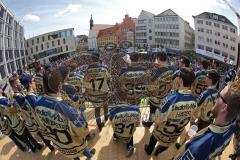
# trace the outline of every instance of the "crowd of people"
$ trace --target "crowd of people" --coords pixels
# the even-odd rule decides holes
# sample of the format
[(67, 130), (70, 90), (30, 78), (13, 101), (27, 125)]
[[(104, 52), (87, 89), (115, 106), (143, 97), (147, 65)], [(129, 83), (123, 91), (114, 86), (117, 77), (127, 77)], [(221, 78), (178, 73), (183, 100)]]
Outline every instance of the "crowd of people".
[[(88, 159), (92, 158), (97, 150), (88, 146), (88, 142), (95, 138), (95, 134), (90, 131), (86, 114), (86, 102), (90, 102), (94, 108), (96, 123), (100, 133), (107, 121), (110, 121), (113, 129), (113, 142), (119, 141), (126, 144), (126, 158), (134, 154), (135, 149), (144, 150), (147, 155), (151, 155), (155, 149), (154, 155), (159, 155), (173, 145), (178, 149), (177, 153), (172, 155), (169, 159), (185, 160), (184, 159), (194, 160), (212, 159), (220, 155), (229, 144), (234, 134), (234, 153), (228, 157), (235, 159), (239, 156), (240, 126), (240, 70), (230, 69), (222, 80), (220, 63), (216, 60), (211, 63), (207, 60), (195, 61), (194, 68), (191, 61), (187, 56), (170, 57), (163, 51), (149, 57), (136, 52), (127, 55), (123, 53), (109, 53), (95, 54), (88, 53), (76, 56), (46, 65), (36, 64), (34, 73), (20, 72), (11, 76), (8, 80), (0, 82), (0, 129), (2, 133), (10, 138), (22, 152), (35, 152), (44, 148), (34, 137), (38, 136), (51, 151), (57, 150), (65, 156), (77, 160), (82, 154)], [(134, 132), (141, 123), (147, 130), (153, 125), (153, 130), (147, 144), (141, 148), (134, 148)], [(142, 120), (140, 102), (143, 98), (148, 100), (150, 113), (148, 119)], [(186, 126), (189, 124), (198, 128), (197, 133), (184, 138), (181, 142), (178, 142), (179, 137), (185, 133)], [(100, 115), (103, 108), (104, 115)]]

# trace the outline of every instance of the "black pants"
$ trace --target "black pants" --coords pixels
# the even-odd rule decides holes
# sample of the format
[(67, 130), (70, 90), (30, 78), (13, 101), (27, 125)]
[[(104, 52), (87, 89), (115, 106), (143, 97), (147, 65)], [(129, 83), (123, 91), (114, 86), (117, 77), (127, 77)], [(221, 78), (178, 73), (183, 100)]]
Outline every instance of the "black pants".
[(54, 147), (51, 145), (50, 140), (46, 140), (40, 132), (37, 133), (38, 135), (42, 140), (47, 147), (52, 151), (54, 151)]
[(20, 150), (24, 152), (26, 148), (25, 147), (23, 144), (25, 143), (20, 141), (21, 137), (22, 136), (20, 136), (13, 131), (12, 132), (9, 136), (9, 137), (15, 144)]
[[(95, 106), (95, 116), (98, 127), (99, 129), (101, 126), (101, 113), (100, 115), (102, 106)], [(103, 106), (104, 112), (105, 123), (108, 119), (108, 104), (106, 104)]]
[[(130, 140), (126, 145), (127, 149), (130, 149), (128, 148), (133, 147), (133, 138), (132, 136)], [(114, 132), (113, 137), (118, 139), (118, 137)]]
[(27, 128), (25, 128), (23, 133), (20, 137), (22, 138), (20, 140), (24, 142), (25, 142), (25, 143), (32, 151), (33, 152), (37, 151), (35, 150), (37, 149), (41, 150), (42, 148), (42, 146), (34, 139), (30, 133)]
[[(147, 146), (146, 150), (147, 154), (151, 155), (156, 145), (157, 141), (157, 139), (152, 135), (151, 135), (149, 143)], [(160, 144), (156, 150), (155, 155), (157, 155), (162, 152), (166, 150), (168, 147), (160, 146)]]
[(204, 128), (208, 127), (210, 125), (211, 121), (204, 121), (199, 118), (197, 122), (198, 130), (199, 131), (203, 129)]

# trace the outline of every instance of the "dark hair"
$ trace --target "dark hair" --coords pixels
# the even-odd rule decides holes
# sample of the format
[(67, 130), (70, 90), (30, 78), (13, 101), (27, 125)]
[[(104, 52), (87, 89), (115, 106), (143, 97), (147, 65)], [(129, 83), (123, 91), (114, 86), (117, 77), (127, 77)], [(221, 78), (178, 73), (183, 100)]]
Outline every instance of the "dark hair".
[(224, 98), (225, 98), (226, 101), (229, 109), (228, 110), (227, 116), (226, 119), (228, 121), (230, 121), (236, 118), (240, 111), (240, 81), (238, 80), (230, 84), (229, 88)]
[(220, 65), (219, 61), (215, 60), (214, 59), (213, 64), (215, 64), (218, 68)]
[(204, 69), (208, 69), (209, 65), (209, 62), (207, 60), (203, 60), (201, 63)]
[(138, 62), (139, 60), (139, 54), (140, 53), (134, 52), (130, 54), (130, 60), (133, 62)]
[(190, 60), (185, 56), (181, 56), (181, 63), (182, 63), (186, 66), (184, 67), (189, 67), (190, 65)]
[(100, 55), (97, 53), (93, 53), (92, 56), (92, 61), (95, 62), (99, 62), (100, 58)]
[(183, 81), (183, 86), (186, 87), (191, 87), (191, 86), (195, 79), (195, 75), (193, 71), (188, 68), (184, 67), (180, 69), (179, 76)]
[(159, 60), (164, 62), (167, 61), (167, 54), (164, 52), (159, 52), (156, 54), (156, 58), (159, 59)]
[(210, 69), (212, 70), (208, 70), (207, 73), (207, 77), (212, 80), (212, 84), (215, 85), (216, 85), (220, 78), (219, 74), (218, 73), (215, 69)]

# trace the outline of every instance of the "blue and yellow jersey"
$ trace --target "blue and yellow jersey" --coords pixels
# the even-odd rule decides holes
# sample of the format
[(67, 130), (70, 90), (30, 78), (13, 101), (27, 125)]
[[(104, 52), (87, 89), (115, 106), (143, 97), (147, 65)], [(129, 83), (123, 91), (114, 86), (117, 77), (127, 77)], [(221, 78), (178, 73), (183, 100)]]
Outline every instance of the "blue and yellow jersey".
[(213, 108), (217, 97), (218, 91), (215, 87), (210, 87), (202, 93), (198, 102), (198, 109), (195, 115), (199, 118), (204, 121), (209, 121), (211, 116), (211, 112)]
[(128, 104), (137, 105), (139, 104), (141, 99), (145, 97), (147, 97), (147, 88), (148, 80), (146, 77), (146, 71), (144, 67), (140, 66), (137, 64), (132, 64), (131, 66), (122, 68), (119, 76), (118, 76), (114, 78), (113, 89), (115, 91), (117, 99), (121, 102)]
[(15, 100), (13, 105), (17, 107), (19, 111), (18, 113), (22, 119), (25, 123), (24, 123), (28, 130), (32, 133), (37, 133), (38, 131), (38, 129), (37, 124), (33, 118), (31, 110), (30, 111), (28, 106), (27, 105), (27, 101), (26, 103), (25, 96), (23, 94), (19, 93), (14, 93), (13, 99)]
[(194, 95), (198, 100), (200, 97), (201, 93), (207, 89), (206, 78), (207, 73), (203, 70), (201, 70), (196, 72), (195, 73), (195, 77), (196, 77), (193, 83), (191, 88), (193, 96)]
[(155, 115), (155, 119), (154, 124), (155, 122), (153, 133), (154, 136), (158, 141), (161, 146), (165, 146), (168, 147), (177, 141), (178, 138), (181, 134), (185, 127), (189, 122), (193, 114), (197, 108), (197, 103), (195, 98), (192, 94), (190, 90), (186, 90), (188, 91), (177, 91), (179, 92), (169, 94), (157, 110)]
[(10, 135), (12, 133), (12, 129), (9, 124), (9, 123), (4, 117), (4, 112), (5, 106), (4, 106), (0, 104), (0, 131), (5, 135)]
[[(149, 91), (151, 92), (153, 96), (150, 97), (149, 100), (155, 107), (159, 106), (162, 100), (167, 97), (172, 88), (173, 82), (172, 84), (173, 75), (173, 71), (171, 70), (167, 67), (160, 67), (151, 71), (150, 82), (149, 86), (154, 86), (154, 89)], [(151, 88), (153, 87), (149, 87), (147, 88)]]
[(87, 146), (87, 142), (85, 138), (89, 132), (86, 121), (84, 117), (81, 112), (74, 108), (69, 105), (62, 100), (62, 98), (56, 95), (46, 96), (41, 97), (37, 104), (34, 108), (36, 115), (41, 121), (45, 128), (48, 134), (43, 136), (47, 139), (51, 140), (58, 150), (67, 157), (72, 158), (79, 157), (84, 150)]
[(185, 144), (182, 148), (180, 148), (179, 152), (175, 157), (175, 159), (180, 160), (205, 160), (212, 159), (220, 155), (221, 155), (224, 150), (228, 145), (230, 142), (232, 138), (233, 133), (236, 129), (236, 127), (235, 123), (233, 123), (229, 125), (224, 127), (217, 126), (213, 124), (211, 124), (206, 128), (202, 130)]
[(36, 74), (34, 78), (35, 80), (36, 88), (37, 92), (39, 95), (43, 95), (44, 93), (43, 77), (43, 75), (39, 74), (38, 74)]
[(109, 97), (109, 90), (110, 75), (108, 71), (108, 69), (105, 65), (97, 64), (92, 64), (90, 65), (89, 65), (85, 73), (84, 79), (83, 82), (85, 90), (85, 94), (90, 102), (97, 104), (106, 103)]
[(122, 105), (115, 106), (117, 107), (110, 111), (110, 118), (115, 135), (123, 141), (123, 142), (128, 143), (135, 131), (140, 122), (141, 114), (138, 106), (129, 105), (125, 104), (120, 104)]
[(18, 116), (18, 111), (17, 107), (13, 106), (11, 102), (5, 97), (0, 97), (0, 102), (1, 106), (5, 107), (4, 112), (5, 113), (3, 113), (12, 129), (19, 135), (22, 135), (24, 131), (25, 128), (24, 123), (21, 119), (19, 115)]

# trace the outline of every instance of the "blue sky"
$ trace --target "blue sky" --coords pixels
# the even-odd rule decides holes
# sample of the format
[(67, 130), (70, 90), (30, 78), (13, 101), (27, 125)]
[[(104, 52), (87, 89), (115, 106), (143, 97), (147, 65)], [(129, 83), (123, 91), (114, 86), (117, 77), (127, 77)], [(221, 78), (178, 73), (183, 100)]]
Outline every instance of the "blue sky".
[[(25, 37), (27, 38), (55, 30), (67, 28), (75, 28), (75, 35), (82, 34), (88, 34), (90, 14), (93, 14), (94, 23), (99, 24), (114, 24), (117, 22), (122, 22), (123, 17), (127, 12), (132, 17), (137, 18), (142, 10), (146, 10), (155, 14), (158, 14), (169, 8), (178, 14), (184, 19), (189, 22), (192, 27), (194, 27), (192, 15), (197, 15), (205, 11), (212, 12), (224, 15), (232, 21), (236, 25), (238, 26), (237, 19), (233, 12), (224, 4), (222, 0), (4, 0), (4, 2), (19, 21), (24, 25), (25, 33)], [(240, 14), (240, 0), (228, 0), (237, 10)]]

